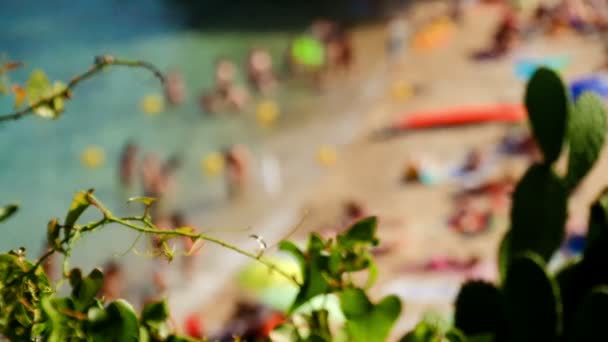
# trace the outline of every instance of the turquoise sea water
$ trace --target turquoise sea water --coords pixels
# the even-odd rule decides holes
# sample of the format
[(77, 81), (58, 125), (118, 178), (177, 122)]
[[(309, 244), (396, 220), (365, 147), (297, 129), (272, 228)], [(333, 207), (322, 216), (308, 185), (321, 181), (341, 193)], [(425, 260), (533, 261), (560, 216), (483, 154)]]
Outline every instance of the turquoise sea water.
[[(177, 67), (183, 74), (188, 90), (188, 99), (182, 107), (167, 110), (158, 116), (147, 116), (140, 111), (138, 105), (143, 96), (161, 91), (157, 80), (146, 71), (115, 68), (79, 86), (62, 117), (55, 121), (32, 117), (0, 126), (0, 203), (19, 202), (22, 212), (2, 227), (0, 250), (24, 246), (34, 255), (40, 250), (48, 219), (65, 213), (75, 191), (94, 187), (99, 198), (119, 213), (127, 211), (125, 200), (129, 195), (137, 194), (138, 188), (128, 193), (118, 187), (116, 176), (116, 162), (122, 147), (131, 138), (143, 151), (157, 153), (162, 159), (178, 152), (184, 163), (177, 176), (180, 198), (175, 205), (185, 204), (189, 208), (204, 208), (207, 204), (223, 201), (223, 189), (216, 183), (201, 176), (199, 163), (202, 156), (232, 143), (246, 143), (253, 146), (266, 135), (254, 127), (252, 118), (203, 116), (197, 104), (197, 99), (202, 90), (210, 86), (213, 63), (218, 56), (228, 56), (241, 64), (249, 47), (254, 45), (267, 48), (278, 57), (287, 43), (288, 33), (201, 32), (183, 27), (181, 15), (165, 1), (148, 0), (142, 1), (95, 0), (79, 1), (36, 1), (4, 0), (0, 5), (0, 51), (10, 59), (25, 61), (26, 67), (11, 74), (11, 81), (24, 82), (33, 68), (43, 68), (52, 80), (66, 80), (90, 66), (95, 55), (107, 53), (126, 58), (146, 59), (165, 70)], [(91, 170), (81, 166), (80, 155), (85, 148), (94, 145), (105, 149), (106, 161), (102, 168)], [(94, 240), (126, 247), (122, 233), (99, 236)], [(91, 260), (107, 251), (103, 248), (92, 248), (83, 253)], [(12, 111), (12, 100), (6, 97), (0, 100), (0, 112)]]

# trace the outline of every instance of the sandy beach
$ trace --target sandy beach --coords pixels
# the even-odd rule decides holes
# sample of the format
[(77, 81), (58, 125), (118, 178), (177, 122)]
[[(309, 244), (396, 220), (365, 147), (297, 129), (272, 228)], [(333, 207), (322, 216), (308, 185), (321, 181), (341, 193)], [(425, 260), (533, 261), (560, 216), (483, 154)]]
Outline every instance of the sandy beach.
[[(462, 281), (470, 277), (495, 278), (496, 250), (508, 222), (508, 206), (494, 218), (491, 230), (477, 236), (464, 236), (449, 229), (447, 221), (455, 206), (453, 195), (464, 187), (460, 181), (439, 182), (433, 185), (404, 184), (401, 180), (406, 162), (423, 159), (432, 162), (440, 169), (461, 163), (472, 148), (492, 151), (512, 127), (504, 125), (486, 125), (413, 132), (385, 139), (373, 138), (378, 129), (391, 125), (398, 116), (414, 111), (472, 104), (521, 103), (526, 84), (514, 76), (513, 69), (514, 61), (523, 56), (568, 55), (572, 62), (562, 74), (566, 80), (590, 73), (602, 60), (601, 45), (596, 37), (582, 38), (567, 33), (558, 37), (536, 38), (523, 44), (514, 54), (503, 59), (481, 63), (473, 61), (468, 56), (487, 40), (499, 17), (497, 7), (480, 5), (470, 9), (448, 44), (431, 51), (406, 51), (397, 65), (390, 68), (384, 64), (384, 27), (379, 25), (360, 28), (354, 31), (356, 48), (363, 46), (374, 53), (361, 53), (362, 59), (358, 61), (367, 72), (358, 74), (354, 90), (344, 89), (342, 96), (348, 96), (348, 91), (364, 95), (348, 115), (328, 118), (326, 124), (336, 124), (343, 132), (338, 140), (329, 142), (337, 145), (337, 162), (332, 167), (324, 168), (313, 164), (316, 147), (288, 149), (280, 138), (274, 142), (278, 155), (299, 159), (301, 164), (309, 164), (311, 181), (300, 187), (290, 188), (289, 195), (259, 200), (256, 209), (249, 205), (237, 207), (241, 223), (235, 227), (248, 227), (246, 211), (254, 212), (260, 206), (271, 207), (275, 214), (255, 227), (255, 232), (271, 242), (278, 241), (298, 220), (304, 220), (293, 238), (302, 242), (311, 230), (327, 235), (342, 228), (344, 217), (344, 204), (351, 200), (361, 203), (367, 214), (378, 216), (381, 246), (388, 250), (377, 258), (380, 273), (371, 295), (379, 297), (392, 293), (399, 295), (404, 302), (404, 310), (392, 337), (399, 336), (412, 327), (426, 311), (439, 312), (449, 319), (453, 300)], [(196, 304), (210, 332), (217, 328), (230, 311), (233, 299), (248, 295), (232, 283), (231, 273), (248, 261), (229, 257), (218, 264), (216, 255), (202, 265), (204, 275), (200, 275), (180, 293), (170, 293), (171, 305), (183, 313), (194, 308), (191, 293), (213, 293)], [(570, 202), (570, 218), (574, 224), (586, 221), (586, 208), (607, 181), (608, 154), (605, 150), (602, 159)], [(477, 268), (470, 272), (415, 272), (410, 269), (439, 255), (464, 260), (475, 256), (481, 260)], [(521, 157), (499, 157), (482, 180), (496, 179), (507, 174), (519, 178), (530, 161)], [(390, 94), (390, 86), (397, 81), (420, 85), (422, 91), (407, 101), (395, 101)], [(233, 242), (254, 248), (256, 244), (243, 233), (228, 236)], [(205, 251), (205, 255), (212, 255), (218, 251), (215, 247)], [(284, 180), (291, 185), (299, 180), (295, 178)], [(211, 275), (214, 282), (205, 282)], [(329, 106), (329, 111), (341, 109)]]

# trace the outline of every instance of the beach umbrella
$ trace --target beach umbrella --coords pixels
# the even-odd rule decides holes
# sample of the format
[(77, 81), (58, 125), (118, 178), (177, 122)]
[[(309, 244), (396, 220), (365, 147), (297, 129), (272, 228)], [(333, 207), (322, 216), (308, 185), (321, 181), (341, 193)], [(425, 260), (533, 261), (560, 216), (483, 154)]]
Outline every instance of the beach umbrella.
[(302, 36), (295, 39), (292, 45), (291, 54), (295, 61), (299, 64), (311, 67), (321, 67), (325, 62), (326, 53), (324, 45), (318, 40), (310, 36)]

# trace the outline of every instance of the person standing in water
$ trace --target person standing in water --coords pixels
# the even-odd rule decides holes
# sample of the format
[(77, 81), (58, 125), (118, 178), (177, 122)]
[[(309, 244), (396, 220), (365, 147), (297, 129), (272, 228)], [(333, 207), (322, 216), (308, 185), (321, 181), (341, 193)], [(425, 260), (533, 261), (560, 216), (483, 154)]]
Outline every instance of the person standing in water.
[(119, 163), (119, 178), (121, 183), (123, 187), (128, 188), (132, 187), (135, 171), (136, 173), (136, 165), (137, 153), (138, 149), (135, 143), (129, 140), (124, 147), (122, 151)]
[(224, 153), (226, 168), (226, 179), (228, 192), (228, 196), (232, 199), (241, 193), (246, 185), (249, 171), (248, 164), (248, 152), (245, 146), (236, 145), (227, 149)]
[(246, 66), (248, 79), (249, 82), (254, 89), (260, 93), (265, 94), (269, 92), (275, 88), (277, 84), (277, 79), (272, 69), (272, 58), (269, 52), (263, 49), (257, 48), (253, 48), (249, 53)]
[(201, 105), (206, 112), (214, 113), (226, 108), (237, 112), (243, 110), (249, 99), (249, 95), (243, 87), (236, 85), (236, 67), (232, 61), (221, 57), (217, 62), (215, 68), (215, 87), (212, 91), (205, 94), (201, 97)]
[(173, 107), (179, 105), (184, 102), (185, 96), (185, 87), (183, 79), (181, 74), (177, 71), (174, 70), (167, 73), (166, 80), (165, 94), (168, 101)]

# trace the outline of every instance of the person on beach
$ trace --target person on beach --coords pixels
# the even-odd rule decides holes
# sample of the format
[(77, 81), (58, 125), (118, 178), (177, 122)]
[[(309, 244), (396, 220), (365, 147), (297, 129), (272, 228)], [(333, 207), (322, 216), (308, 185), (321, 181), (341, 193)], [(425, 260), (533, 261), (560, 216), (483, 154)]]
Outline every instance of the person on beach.
[(493, 216), (493, 212), (490, 210), (481, 210), (473, 206), (471, 198), (463, 198), (459, 201), (457, 211), (449, 218), (448, 223), (450, 229), (462, 235), (471, 236), (486, 232), (491, 226)]
[(166, 78), (165, 94), (168, 101), (173, 107), (179, 105), (184, 102), (185, 96), (185, 87), (183, 79), (181, 73), (174, 70), (167, 73)]
[(128, 141), (124, 147), (121, 153), (119, 164), (119, 178), (121, 183), (123, 187), (128, 188), (132, 188), (133, 181), (137, 166), (136, 163), (138, 148), (136, 144), (132, 141)]
[(246, 147), (241, 145), (234, 145), (224, 151), (224, 155), (226, 168), (226, 179), (228, 192), (228, 196), (232, 199), (242, 193), (247, 183), (249, 171), (248, 167), (249, 163), (248, 151)]
[(489, 48), (481, 51), (474, 54), (474, 59), (479, 60), (484, 60), (500, 58), (511, 52), (519, 42), (519, 27), (517, 19), (513, 11), (509, 9), (505, 9), (503, 17), (494, 34), (492, 44)]
[(410, 266), (405, 268), (404, 271), (409, 272), (458, 272), (469, 271), (475, 267), (480, 263), (481, 259), (475, 255), (465, 260), (460, 260), (455, 258), (444, 256), (434, 256), (429, 260), (419, 265)]
[(276, 88), (277, 83), (277, 79), (272, 69), (272, 57), (268, 51), (260, 48), (253, 48), (249, 53), (246, 65), (248, 80), (252, 87), (259, 93), (266, 94)]
[(388, 58), (392, 62), (396, 61), (397, 57), (401, 54), (403, 47), (407, 42), (409, 35), (409, 31), (405, 19), (399, 17), (395, 17), (389, 21), (387, 31), (387, 36), (386, 49)]
[(103, 268), (104, 276), (103, 283), (99, 295), (106, 301), (111, 301), (122, 297), (124, 278), (123, 280), (123, 271), (121, 266), (115, 262), (111, 261), (106, 264)]
[(328, 68), (339, 71), (348, 72), (352, 67), (354, 60), (354, 53), (351, 39), (348, 33), (344, 28), (336, 27), (326, 40), (326, 46), (328, 57)]

